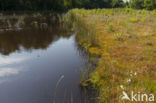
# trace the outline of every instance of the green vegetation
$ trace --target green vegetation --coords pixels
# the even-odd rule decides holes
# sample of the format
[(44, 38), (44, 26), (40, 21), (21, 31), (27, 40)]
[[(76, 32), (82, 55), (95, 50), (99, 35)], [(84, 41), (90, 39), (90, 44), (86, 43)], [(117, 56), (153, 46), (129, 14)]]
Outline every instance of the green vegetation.
[(129, 0), (129, 2), (123, 2), (123, 0), (0, 0), (0, 11), (4, 12), (15, 11), (42, 11), (59, 12), (66, 11), (73, 8), (83, 8), (87, 9), (100, 8), (121, 8), (125, 7), (137, 9), (142, 9), (151, 10), (156, 9), (156, 0)]
[(29, 11), (63, 11), (73, 8), (85, 8), (89, 9), (94, 8), (105, 8), (118, 7), (122, 7), (124, 6), (124, 2), (121, 0), (97, 0), (99, 1), (93, 0), (0, 0), (0, 11), (24, 11), (22, 10)]
[(129, 19), (131, 21), (129, 22), (137, 23), (139, 21), (137, 17), (133, 17)]
[(156, 0), (130, 0), (129, 6), (132, 8), (139, 9), (145, 9), (149, 10), (156, 9)]
[[(156, 52), (156, 18), (155, 11), (137, 10), (131, 9), (125, 8), (127, 9), (95, 9), (91, 10), (79, 9), (74, 9), (68, 12), (65, 16), (66, 20), (72, 25), (72, 30), (76, 31), (76, 38), (81, 46), (85, 48), (90, 54), (90, 62), (94, 64), (96, 63), (96, 68), (92, 73), (90, 71), (92, 67), (89, 67), (89, 72), (85, 78), (83, 75), (83, 80), (81, 81), (81, 85), (87, 87), (85, 86), (96, 88), (99, 92), (99, 103), (130, 103), (130, 101), (122, 101), (120, 97), (122, 94), (123, 90), (121, 87), (125, 88), (124, 92), (130, 93), (130, 91), (138, 92), (143, 93), (152, 93), (156, 95)], [(141, 103), (146, 103), (145, 101)]]
[(87, 9), (100, 8), (119, 8), (126, 7), (138, 9), (144, 9), (151, 10), (156, 9), (156, 0), (131, 0), (128, 2), (123, 2), (123, 0), (0, 0), (0, 11), (8, 12), (9, 11), (51, 11), (56, 12), (65, 11), (74, 8), (83, 8)]

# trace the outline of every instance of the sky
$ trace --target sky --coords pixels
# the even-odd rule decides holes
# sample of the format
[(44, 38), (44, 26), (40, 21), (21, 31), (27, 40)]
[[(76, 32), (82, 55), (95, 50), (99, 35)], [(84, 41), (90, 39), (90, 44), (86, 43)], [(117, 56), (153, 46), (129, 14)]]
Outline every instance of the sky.
[(128, 0), (122, 0), (126, 2), (126, 1), (130, 1)]

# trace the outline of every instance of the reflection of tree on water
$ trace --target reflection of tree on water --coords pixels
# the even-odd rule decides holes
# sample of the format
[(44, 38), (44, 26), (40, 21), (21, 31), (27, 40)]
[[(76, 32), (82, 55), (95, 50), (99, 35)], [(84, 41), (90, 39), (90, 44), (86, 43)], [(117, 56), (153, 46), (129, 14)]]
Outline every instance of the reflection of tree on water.
[(55, 41), (61, 37), (70, 37), (70, 35), (65, 32), (63, 28), (59, 28), (61, 27), (56, 25), (55, 26), (51, 26), (47, 28), (49, 29), (44, 30), (32, 28), (33, 27), (17, 31), (6, 31), (0, 32), (0, 53), (4, 55), (8, 55), (13, 52), (18, 51), (20, 51), (22, 46), (25, 50), (40, 49), (46, 49), (51, 43)]
[(55, 24), (58, 23), (59, 19), (57, 15), (41, 15), (37, 14), (39, 15), (35, 14), (37, 15), (31, 15), (15, 16), (0, 16), (0, 31), (16, 30), (23, 29), (24, 27), (24, 29), (26, 28), (33, 27), (42, 29), (44, 23), (45, 24), (47, 25), (45, 26), (50, 26)]

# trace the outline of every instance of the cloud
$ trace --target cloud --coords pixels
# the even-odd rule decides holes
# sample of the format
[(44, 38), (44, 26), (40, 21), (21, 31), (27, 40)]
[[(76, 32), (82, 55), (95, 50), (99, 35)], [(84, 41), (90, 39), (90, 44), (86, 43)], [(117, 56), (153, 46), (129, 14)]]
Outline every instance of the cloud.
[(18, 68), (0, 68), (0, 77), (10, 76), (11, 75), (15, 75), (20, 74), (18, 73), (22, 70)]
[(10, 76), (14, 76), (19, 74), (19, 73), (23, 71), (24, 70), (20, 67), (21, 68), (17, 67), (18, 68), (0, 68), (0, 83), (11, 81), (9, 80), (11, 79)]
[(28, 58), (23, 58), (11, 57), (7, 58), (3, 57), (0, 57), (0, 66), (5, 65), (18, 63), (23, 61), (27, 59)]

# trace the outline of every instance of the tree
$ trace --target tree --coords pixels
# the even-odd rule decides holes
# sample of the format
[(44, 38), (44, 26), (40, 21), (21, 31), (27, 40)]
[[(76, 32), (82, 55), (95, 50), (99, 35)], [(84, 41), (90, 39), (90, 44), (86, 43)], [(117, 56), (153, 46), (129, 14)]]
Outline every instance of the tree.
[(151, 10), (156, 9), (156, 0), (130, 0), (129, 4), (131, 8), (140, 9), (144, 9)]
[(143, 9), (144, 7), (144, 0), (130, 0), (129, 4), (131, 8), (139, 9)]
[(112, 0), (112, 5), (113, 9), (115, 7), (124, 7), (124, 3), (123, 0)]
[(151, 10), (155, 8), (156, 8), (156, 1), (154, 0), (144, 0), (144, 6), (147, 10)]
[(96, 8), (104, 8), (119, 7), (123, 7), (123, 1), (121, 0), (0, 0), (0, 10), (3, 11), (19, 11), (17, 10), (22, 11), (22, 10), (37, 11), (42, 11), (49, 10), (58, 11), (62, 11), (73, 8), (85, 8), (89, 9)]

